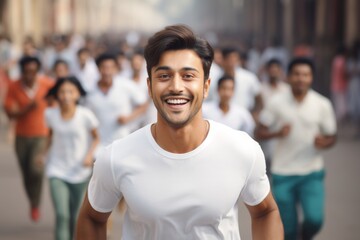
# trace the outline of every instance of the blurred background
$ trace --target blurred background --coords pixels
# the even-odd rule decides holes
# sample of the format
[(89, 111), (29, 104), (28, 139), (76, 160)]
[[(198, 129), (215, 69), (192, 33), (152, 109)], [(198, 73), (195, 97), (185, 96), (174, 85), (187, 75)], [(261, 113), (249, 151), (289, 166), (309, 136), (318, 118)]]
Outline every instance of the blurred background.
[(268, 45), (279, 44), (286, 47), (291, 56), (297, 52), (306, 51), (314, 57), (318, 69), (315, 88), (328, 96), (331, 60), (339, 47), (345, 46), (351, 49), (359, 37), (360, 31), (359, 18), (360, 2), (356, 0), (220, 0), (120, 0), (105, 0), (101, 1), (93, 0), (0, 0), (0, 33), (20, 49), (26, 39), (30, 37), (38, 47), (45, 46), (51, 36), (62, 34), (81, 37), (113, 44), (126, 40), (130, 44), (138, 44), (143, 38), (166, 25), (177, 23), (186, 23), (216, 46), (227, 44), (233, 44), (239, 46), (245, 54), (249, 49), (256, 48), (261, 53)]
[[(196, 33), (205, 38), (217, 49), (229, 46), (236, 47), (240, 52), (243, 67), (258, 75), (262, 82), (261, 69), (268, 58), (264, 55), (270, 52), (281, 52), (284, 69), (289, 60), (295, 56), (304, 56), (315, 60), (316, 71), (313, 88), (329, 98), (337, 91), (347, 94), (347, 81), (354, 79), (360, 84), (360, 0), (100, 0), (0, 0), (0, 101), (2, 105), (7, 84), (20, 76), (18, 61), (22, 56), (38, 56), (43, 64), (43, 73), (55, 78), (53, 67), (56, 56), (69, 57), (70, 69), (73, 65), (71, 61), (77, 61), (76, 54), (78, 50), (84, 47), (90, 51), (92, 58), (109, 51), (118, 54), (119, 60), (130, 68), (129, 60), (135, 49), (142, 48), (151, 34), (167, 25), (181, 23), (189, 25)], [(359, 108), (355, 122), (349, 115), (347, 106), (341, 106), (339, 118), (339, 139), (336, 146), (325, 153), (327, 175), (326, 184), (326, 215), (325, 226), (317, 239), (358, 239), (359, 234), (360, 194), (357, 184), (360, 180), (358, 159), (360, 154), (358, 129), (360, 125)], [(9, 131), (9, 122), (4, 113), (0, 111), (0, 239), (52, 239), (54, 226), (54, 215), (47, 182), (45, 182), (42, 204), (43, 215), (40, 222), (32, 223), (28, 218), (28, 206), (13, 148), (13, 137)], [(346, 73), (338, 80), (332, 76), (334, 58), (339, 55), (347, 62), (355, 63), (358, 70)], [(246, 211), (242, 207), (241, 212), (240, 226), (243, 239), (250, 239), (250, 222)], [(117, 215), (114, 219), (113, 239), (120, 239), (121, 216)], [(332, 82), (342, 81), (340, 90)], [(356, 95), (360, 89), (354, 89)], [(345, 65), (341, 71), (346, 72)]]

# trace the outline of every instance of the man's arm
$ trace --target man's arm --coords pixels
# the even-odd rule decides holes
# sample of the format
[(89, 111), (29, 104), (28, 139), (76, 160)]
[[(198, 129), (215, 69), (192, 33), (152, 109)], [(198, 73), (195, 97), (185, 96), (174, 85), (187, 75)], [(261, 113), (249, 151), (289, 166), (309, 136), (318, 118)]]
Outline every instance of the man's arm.
[(266, 140), (274, 138), (279, 138), (288, 136), (288, 135), (290, 131), (290, 125), (285, 125), (278, 131), (271, 132), (268, 127), (260, 123), (258, 123), (256, 129), (255, 128), (255, 133), (254, 135), (257, 140)]
[(332, 147), (335, 144), (336, 140), (336, 135), (316, 135), (314, 143), (316, 148), (320, 149), (324, 149)]
[(89, 202), (88, 197), (86, 192), (83, 204), (80, 210), (77, 223), (76, 230), (76, 240), (106, 240), (107, 221), (111, 213), (111, 212), (106, 213), (102, 213), (97, 211), (93, 209)]
[(254, 240), (280, 240), (284, 239), (284, 234), (283, 225), (281, 221), (280, 214), (276, 203), (271, 193), (269, 193), (265, 199), (259, 204), (254, 206), (246, 205), (249, 211), (251, 217), (252, 225), (252, 236)]

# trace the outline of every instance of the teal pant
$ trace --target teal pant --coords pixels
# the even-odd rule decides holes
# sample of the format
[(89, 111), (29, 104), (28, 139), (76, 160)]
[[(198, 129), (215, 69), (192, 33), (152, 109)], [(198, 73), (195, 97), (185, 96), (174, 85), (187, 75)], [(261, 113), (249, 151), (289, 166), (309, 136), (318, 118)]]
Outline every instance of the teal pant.
[(72, 240), (73, 238), (79, 209), (82, 203), (87, 184), (87, 182), (76, 184), (69, 183), (60, 179), (56, 178), (50, 178), (50, 188), (52, 200), (55, 210), (56, 217), (55, 238), (57, 240)]
[(304, 220), (301, 226), (301, 231), (302, 239), (305, 240), (312, 239), (320, 230), (322, 226), (324, 218), (324, 179), (325, 171), (319, 171), (306, 175), (301, 175), (289, 176), (273, 174), (272, 177), (274, 196), (279, 208), (285, 232), (285, 240), (296, 240), (298, 235), (298, 228), (299, 224), (298, 215), (298, 209), (302, 210)]

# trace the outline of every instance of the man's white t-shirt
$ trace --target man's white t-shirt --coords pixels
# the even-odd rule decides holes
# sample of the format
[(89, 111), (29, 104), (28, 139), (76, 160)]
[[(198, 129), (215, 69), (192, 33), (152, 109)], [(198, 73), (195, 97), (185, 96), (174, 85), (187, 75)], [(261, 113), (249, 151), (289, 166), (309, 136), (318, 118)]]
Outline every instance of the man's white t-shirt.
[(135, 83), (127, 79), (114, 79), (112, 86), (106, 94), (101, 91), (98, 86), (86, 96), (86, 104), (94, 113), (100, 122), (99, 131), (101, 146), (104, 146), (109, 144), (116, 139), (128, 135), (131, 131), (130, 125), (126, 124), (120, 124), (117, 119), (121, 116), (128, 116), (133, 110), (134, 106), (145, 103), (146, 99), (144, 95), (139, 91)]
[(315, 138), (318, 134), (328, 135), (332, 135), (336, 134), (336, 122), (333, 109), (330, 101), (313, 90), (309, 90), (302, 102), (297, 102), (290, 89), (289, 90), (274, 97), (265, 107), (260, 114), (260, 123), (277, 131), (286, 124), (290, 125), (290, 132), (288, 136), (283, 138), (278, 138), (273, 154), (271, 171), (276, 174), (285, 175), (304, 175), (316, 171), (322, 170), (324, 166), (321, 150), (317, 149), (314, 144)]
[(252, 136), (255, 128), (255, 123), (250, 112), (243, 107), (232, 103), (231, 102), (229, 110), (226, 114), (220, 109), (218, 101), (207, 102), (203, 103), (203, 114), (204, 118), (216, 121), (226, 125), (234, 129), (244, 131)]
[(238, 224), (238, 203), (241, 199), (247, 204), (253, 206), (262, 202), (269, 193), (270, 188), (266, 173), (264, 156), (259, 145), (244, 132), (234, 130), (222, 124), (209, 120), (210, 128), (208, 135), (201, 145), (192, 151), (182, 154), (175, 154), (164, 150), (156, 142), (151, 133), (150, 124), (126, 137), (118, 140), (106, 148), (95, 162), (93, 175), (90, 181), (88, 189), (88, 196), (90, 204), (98, 212), (110, 212), (115, 208), (120, 199), (124, 197), (128, 205), (123, 226), (123, 240), (133, 240), (170, 239), (174, 240), (217, 239), (236, 240), (240, 239)]
[(48, 153), (46, 167), (46, 173), (49, 178), (54, 177), (64, 180), (70, 183), (79, 183), (87, 181), (91, 174), (91, 168), (83, 165), (85, 158), (90, 146), (91, 140), (91, 131), (98, 127), (98, 121), (92, 112), (86, 108), (81, 106), (77, 106), (76, 111), (72, 119), (64, 120), (61, 115), (59, 108), (48, 108), (45, 112), (45, 116), (47, 124), (52, 131), (51, 145)]

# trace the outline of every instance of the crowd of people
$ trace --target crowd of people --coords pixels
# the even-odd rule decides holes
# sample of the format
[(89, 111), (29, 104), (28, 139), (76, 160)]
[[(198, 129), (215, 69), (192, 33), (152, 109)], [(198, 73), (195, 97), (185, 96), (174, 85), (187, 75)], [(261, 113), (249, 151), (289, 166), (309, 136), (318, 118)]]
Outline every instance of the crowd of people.
[[(148, 90), (148, 75), (142, 46), (117, 45), (110, 46), (74, 35), (46, 38), (42, 47), (36, 47), (33, 40), (29, 38), (24, 41), (23, 51), (19, 54), (5, 38), (0, 38), (0, 91), (3, 110), (10, 119), (8, 138), (14, 138), (15, 149), (30, 207), (30, 218), (36, 222), (41, 218), (40, 203), (44, 171), (49, 180), (51, 197), (56, 215), (55, 239), (71, 239), (74, 233), (76, 220), (92, 171), (93, 162), (102, 150), (116, 139), (120, 139), (141, 128), (157, 121), (158, 114)], [(343, 48), (339, 50), (333, 61), (331, 87), (335, 112), (330, 101), (310, 88), (314, 79), (315, 67), (311, 59), (313, 52), (293, 55), (277, 43), (260, 52), (254, 48), (249, 50), (246, 58), (235, 46), (214, 47), (214, 58), (209, 75), (211, 81), (208, 94), (202, 106), (202, 114), (207, 119), (222, 123), (234, 129), (244, 131), (259, 142), (265, 157), (268, 175), (271, 179), (273, 194), (278, 205), (284, 226), (286, 239), (295, 239), (299, 234), (305, 239), (312, 239), (321, 229), (324, 216), (324, 167), (321, 150), (333, 146), (336, 140), (336, 122), (345, 119), (349, 114), (360, 125), (360, 104), (358, 91), (360, 87), (359, 45), (355, 46), (349, 58)], [(298, 204), (302, 206), (303, 222), (299, 231)], [(174, 104), (183, 104), (180, 100)]]

